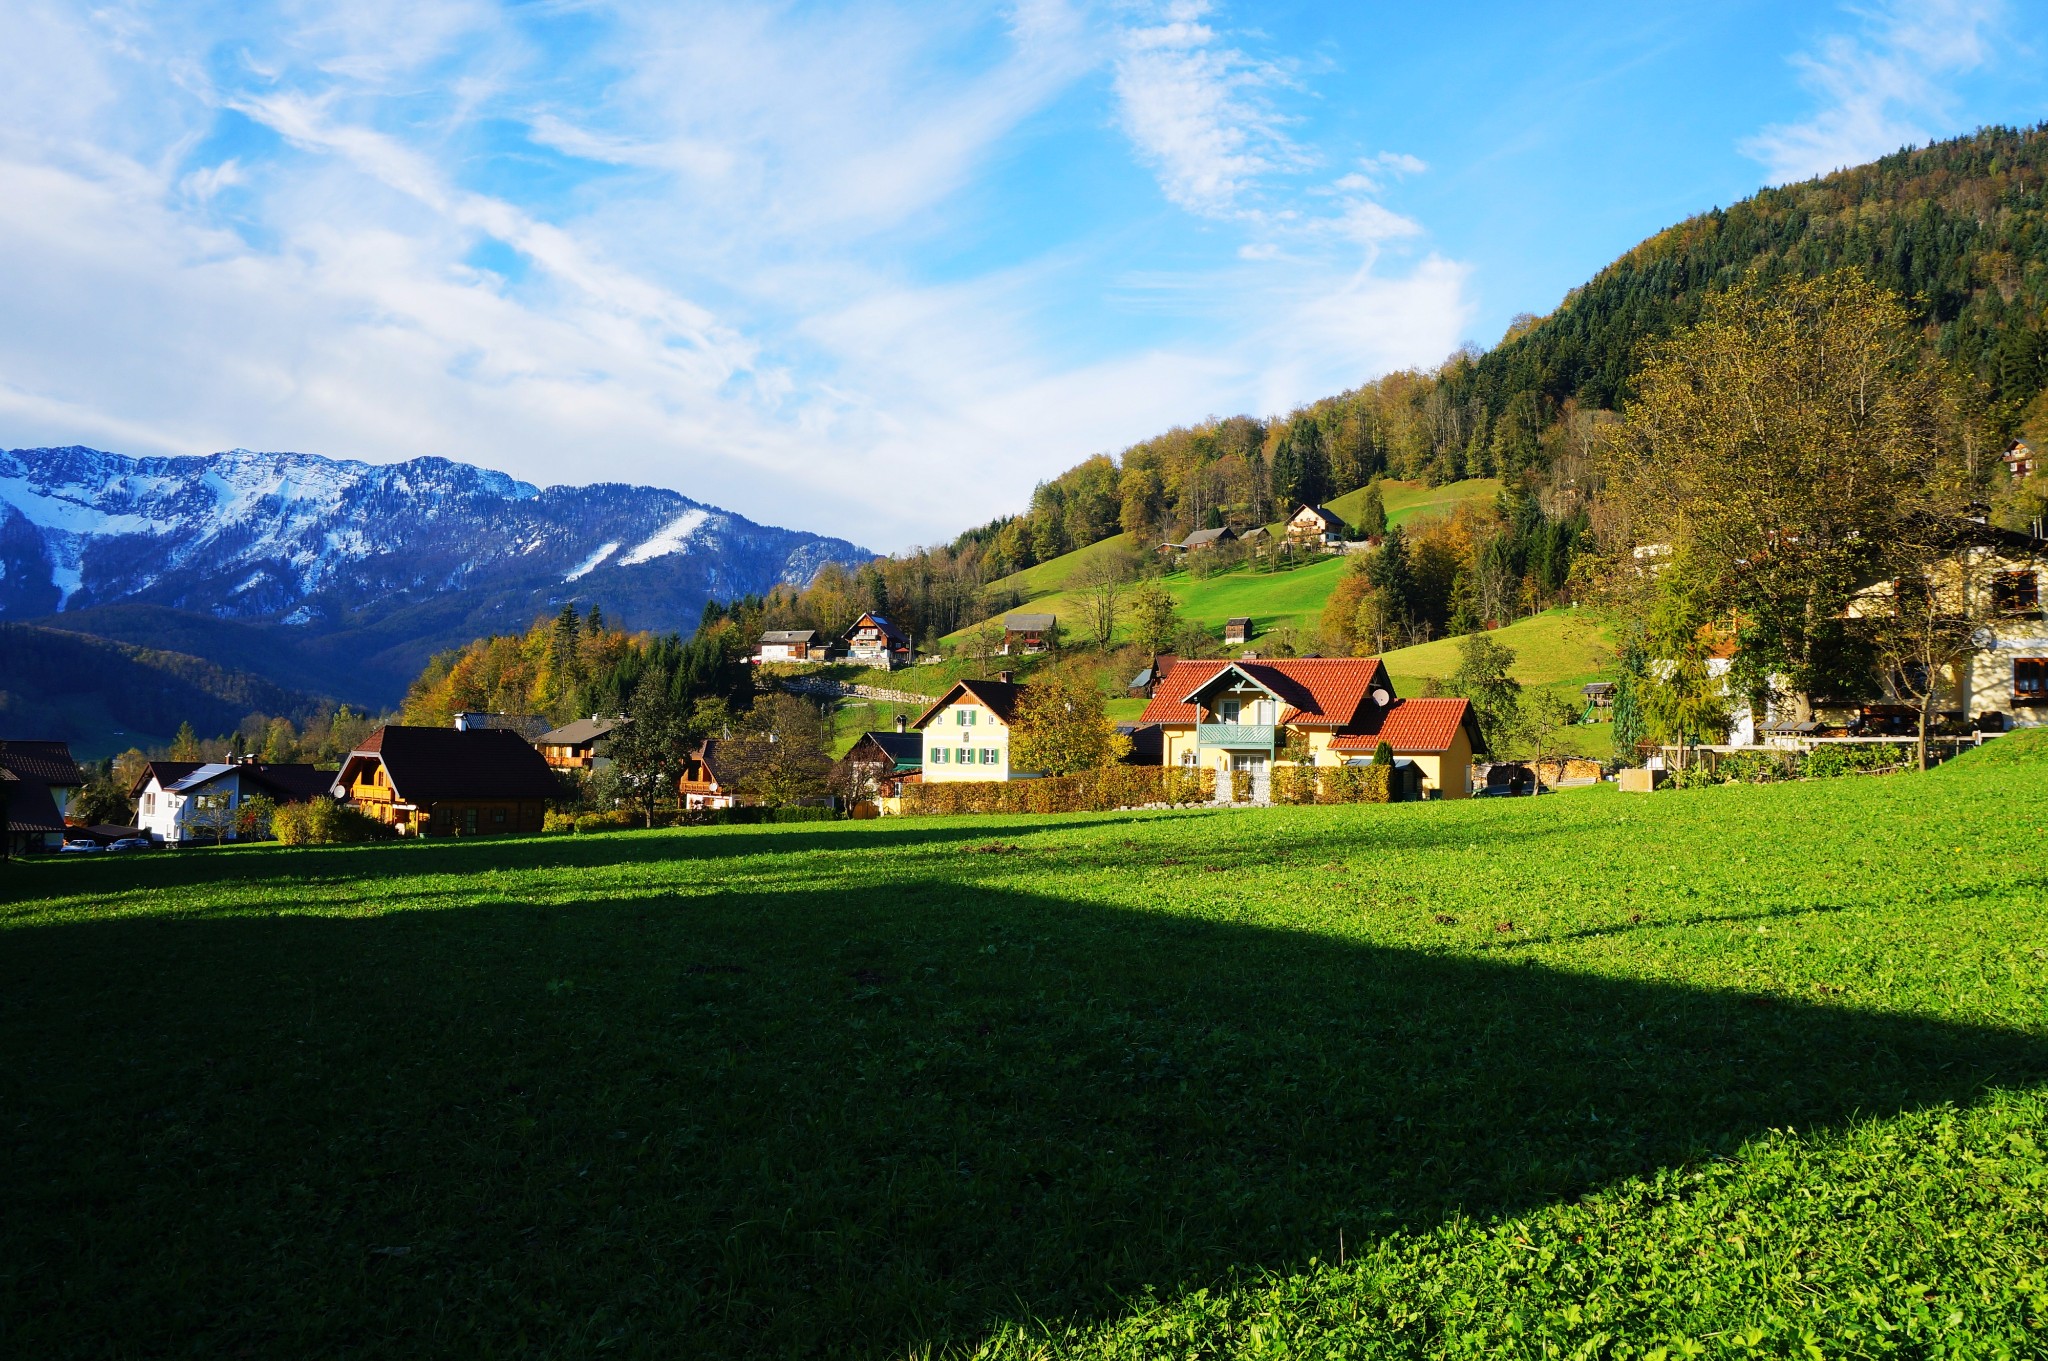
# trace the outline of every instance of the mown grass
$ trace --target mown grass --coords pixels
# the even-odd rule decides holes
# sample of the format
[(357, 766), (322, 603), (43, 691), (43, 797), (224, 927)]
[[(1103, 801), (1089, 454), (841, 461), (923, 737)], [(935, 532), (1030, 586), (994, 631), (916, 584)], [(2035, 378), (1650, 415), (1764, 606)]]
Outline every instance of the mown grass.
[(0, 1350), (10, 1355), (559, 1353), (664, 1356), (1656, 1356), (2041, 1356), (2048, 1322), (2048, 858), (2042, 854), (2048, 747), (2028, 733), (1925, 776), (1453, 804), (873, 823), (15, 864), (0, 887)]

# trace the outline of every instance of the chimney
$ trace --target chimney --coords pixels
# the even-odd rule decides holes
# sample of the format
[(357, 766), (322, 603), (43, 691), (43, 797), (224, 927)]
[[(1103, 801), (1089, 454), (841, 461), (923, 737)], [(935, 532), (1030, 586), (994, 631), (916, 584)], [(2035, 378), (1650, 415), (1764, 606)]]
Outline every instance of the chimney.
[(996, 679), (1000, 682), (1008, 684), (1014, 682), (1015, 671), (1006, 669), (999, 671), (996, 675)]
[(907, 731), (907, 716), (902, 714), (898, 714), (895, 719), (895, 729), (898, 734), (905, 734)]

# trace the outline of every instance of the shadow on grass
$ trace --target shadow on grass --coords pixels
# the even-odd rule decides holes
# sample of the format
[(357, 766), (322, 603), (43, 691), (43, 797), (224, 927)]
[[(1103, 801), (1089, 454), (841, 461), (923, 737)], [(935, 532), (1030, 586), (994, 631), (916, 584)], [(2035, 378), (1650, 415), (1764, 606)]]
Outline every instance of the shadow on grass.
[[(1360, 815), (1353, 823), (1306, 828), (1296, 821), (1268, 820), (1268, 810), (1237, 811), (1193, 809), (1161, 814), (1101, 813), (1058, 818), (993, 816), (727, 828), (636, 830), (595, 835), (485, 838), (289, 849), (273, 845), (200, 849), (59, 863), (39, 858), (0, 878), (0, 903), (32, 904), (58, 894), (116, 893), (207, 885), (322, 884), (331, 881), (557, 871), (850, 851), (902, 857), (929, 850), (945, 852), (1084, 829), (1121, 829), (1129, 837), (1159, 837), (1162, 849), (1190, 820), (1237, 819), (1244, 833), (1240, 856), (1264, 861), (1296, 851), (1335, 853), (1423, 850), (1468, 846), (1481, 830), (1443, 818), (1440, 805), (1406, 805), (1393, 808), (1323, 810), (1341, 820), (1348, 810)], [(1551, 825), (1488, 825), (1482, 832), (1492, 849), (1556, 835)], [(1085, 843), (1062, 845), (1055, 853), (1081, 860), (1096, 849)], [(1233, 859), (1227, 849), (1205, 852), (1210, 861)]]
[(1097, 1318), (1148, 1285), (1169, 1292), (1253, 1268), (1287, 1269), (1451, 1216), (1509, 1214), (1737, 1145), (1767, 1128), (1822, 1128), (2048, 1077), (2048, 1044), (2036, 1035), (1566, 973), (1530, 964), (1371, 948), (1309, 935), (907, 879), (832, 894), (744, 895), (334, 917), (125, 918), (12, 930), (0, 942), (0, 1273), (0, 1348), (16, 1354), (595, 1350), (668, 1355), (889, 1354), (971, 1340), (999, 1317)]

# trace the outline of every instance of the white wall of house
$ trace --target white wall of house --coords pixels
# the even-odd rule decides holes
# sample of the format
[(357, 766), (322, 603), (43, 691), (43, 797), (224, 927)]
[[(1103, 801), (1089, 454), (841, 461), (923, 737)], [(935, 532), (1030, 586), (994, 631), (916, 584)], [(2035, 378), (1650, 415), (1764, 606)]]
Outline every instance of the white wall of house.
[[(215, 838), (210, 823), (214, 813), (201, 805), (200, 800), (224, 799), (223, 812), (239, 809), (243, 800), (239, 771), (229, 770), (211, 780), (180, 793), (164, 789), (153, 776), (136, 800), (136, 824), (155, 839), (168, 843), (196, 840), (211, 842)], [(235, 833), (231, 825), (224, 831), (224, 839), (235, 840)]]

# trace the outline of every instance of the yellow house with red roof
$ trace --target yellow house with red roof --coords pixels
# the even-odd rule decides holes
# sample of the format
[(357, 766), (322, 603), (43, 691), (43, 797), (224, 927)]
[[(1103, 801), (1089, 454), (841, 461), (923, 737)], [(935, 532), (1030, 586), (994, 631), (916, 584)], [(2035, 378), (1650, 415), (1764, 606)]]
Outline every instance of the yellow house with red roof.
[(1220, 790), (1230, 788), (1229, 771), (1249, 771), (1260, 798), (1272, 764), (1292, 734), (1303, 740), (1306, 763), (1330, 767), (1369, 759), (1383, 740), (1421, 771), (1424, 794), (1442, 798), (1468, 797), (1472, 757), (1485, 749), (1476, 719), (1467, 700), (1455, 698), (1398, 699), (1378, 658), (1305, 658), (1262, 661), (1178, 661), (1162, 679), (1138, 722), (1162, 727), (1162, 763), (1218, 770)]

